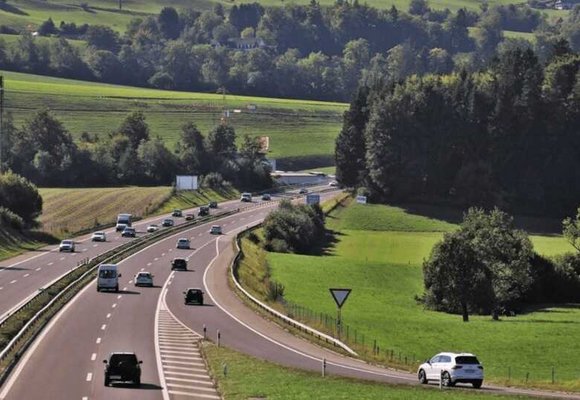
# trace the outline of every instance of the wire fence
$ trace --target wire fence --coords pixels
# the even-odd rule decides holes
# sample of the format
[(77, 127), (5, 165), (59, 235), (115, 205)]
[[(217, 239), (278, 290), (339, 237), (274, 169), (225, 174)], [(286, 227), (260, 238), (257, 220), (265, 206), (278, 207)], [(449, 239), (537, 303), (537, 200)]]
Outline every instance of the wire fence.
[[(308, 325), (342, 341), (362, 356), (377, 363), (384, 363), (392, 366), (411, 371), (416, 371), (419, 365), (435, 354), (422, 354), (407, 352), (385, 345), (384, 340), (380, 340), (342, 319), (340, 327), (337, 321), (337, 317), (325, 313), (316, 311), (289, 301), (284, 301), (283, 305), (286, 315)], [(580, 385), (580, 364), (576, 370), (545, 364), (510, 366), (504, 364), (498, 365), (486, 365), (486, 375), (492, 376), (496, 379), (507, 384), (523, 386), (531, 382), (548, 385), (566, 382), (577, 381)]]

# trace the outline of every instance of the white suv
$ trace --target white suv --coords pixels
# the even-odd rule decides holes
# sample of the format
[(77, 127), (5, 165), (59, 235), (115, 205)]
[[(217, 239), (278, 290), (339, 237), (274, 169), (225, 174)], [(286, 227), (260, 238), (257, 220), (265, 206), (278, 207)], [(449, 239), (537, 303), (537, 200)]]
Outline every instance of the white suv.
[(442, 385), (451, 387), (458, 383), (471, 383), (474, 388), (481, 388), (484, 378), (483, 367), (478, 360), (475, 355), (468, 353), (450, 353), (446, 352), (437, 354), (429, 360), (419, 366), (418, 373), (419, 382), (425, 384), (430, 380), (439, 382), (441, 380)]

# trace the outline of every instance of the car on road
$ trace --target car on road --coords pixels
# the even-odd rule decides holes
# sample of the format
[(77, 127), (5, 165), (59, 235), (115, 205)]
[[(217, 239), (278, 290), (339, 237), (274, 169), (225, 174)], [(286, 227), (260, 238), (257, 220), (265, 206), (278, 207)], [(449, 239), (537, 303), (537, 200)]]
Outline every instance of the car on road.
[(186, 238), (179, 238), (177, 242), (176, 247), (178, 249), (190, 249), (190, 240)]
[(94, 232), (91, 237), (91, 241), (96, 242), (106, 242), (106, 233), (101, 231), (97, 232)]
[(194, 220), (195, 219), (195, 215), (192, 213), (187, 213), (185, 216), (185, 220), (188, 221)]
[(206, 216), (210, 214), (210, 210), (208, 206), (202, 206), (199, 208), (198, 215), (199, 216)]
[(187, 259), (183, 258), (174, 258), (171, 263), (171, 269), (174, 270), (182, 270), (186, 271), (188, 263), (187, 264)]
[(243, 202), (252, 202), (252, 197), (251, 193), (247, 192), (245, 192), (241, 194), (240, 201)]
[(63, 251), (70, 252), (75, 252), (75, 244), (73, 240), (67, 240), (69, 239), (65, 240), (62, 240), (59, 246), (59, 252), (65, 252)]
[(271, 199), (271, 195), (268, 193), (266, 193), (262, 195), (261, 199), (264, 201), (270, 201)]
[(222, 229), (220, 225), (212, 225), (209, 232), (211, 234), (217, 235), (221, 235), (222, 233)]
[(182, 217), (182, 210), (178, 209), (174, 209), (172, 213), (172, 217)]
[(154, 277), (150, 272), (142, 271), (136, 274), (134, 278), (134, 285), (137, 286), (146, 286), (153, 287), (153, 277)]
[(218, 208), (218, 203), (215, 201), (210, 201), (208, 205), (209, 208)]
[(141, 367), (142, 361), (139, 361), (135, 353), (127, 352), (112, 352), (110, 355), (108, 360), (102, 360), (105, 364), (104, 383), (105, 386), (109, 386), (113, 381), (124, 382), (131, 382), (137, 386), (140, 386), (141, 382)]
[(476, 356), (470, 353), (457, 353), (443, 352), (436, 355), (419, 366), (417, 374), (420, 383), (425, 384), (429, 381), (440, 381), (443, 386), (451, 387), (458, 383), (468, 383), (472, 384), (474, 388), (480, 388), (483, 382), (484, 376), (483, 368)]
[(299, 191), (299, 194), (307, 194), (308, 192), (309, 191), (305, 188), (301, 188)]
[(188, 288), (184, 293), (183, 291), (184, 297), (184, 302), (186, 305), (191, 304), (203, 305), (204, 303), (204, 292), (199, 288)]
[(152, 233), (157, 231), (159, 228), (160, 227), (156, 224), (150, 224), (146, 229), (148, 233)]
[(125, 227), (121, 235), (123, 237), (136, 237), (136, 232), (135, 228), (131, 227)]
[(167, 218), (162, 221), (162, 226), (165, 227), (169, 227), (174, 226), (174, 222), (173, 219), (169, 218)]
[(336, 181), (332, 181), (328, 183), (328, 186), (332, 187), (336, 187), (338, 186), (338, 182)]

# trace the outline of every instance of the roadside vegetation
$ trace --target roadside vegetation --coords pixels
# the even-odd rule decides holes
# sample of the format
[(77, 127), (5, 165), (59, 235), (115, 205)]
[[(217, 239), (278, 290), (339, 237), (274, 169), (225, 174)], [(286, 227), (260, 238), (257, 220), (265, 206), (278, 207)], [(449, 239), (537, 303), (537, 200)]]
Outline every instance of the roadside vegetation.
[[(212, 376), (216, 379), (219, 391), (226, 400), (241, 400), (262, 398), (283, 400), (310, 399), (314, 396), (318, 399), (325, 400), (342, 399), (346, 400), (363, 398), (367, 400), (382, 400), (386, 398), (395, 400), (420, 399), (432, 400), (447, 399), (477, 400), (486, 399), (522, 399), (527, 397), (519, 396), (499, 396), (491, 394), (485, 394), (471, 389), (463, 390), (456, 389), (442, 391), (433, 387), (429, 388), (403, 385), (399, 386), (370, 382), (363, 382), (352, 379), (331, 376), (321, 377), (318, 373), (299, 370), (281, 366), (245, 355), (224, 347), (219, 347), (204, 341), (203, 351), (208, 362)], [(223, 373), (227, 368), (227, 374)]]
[[(415, 213), (411, 215), (403, 209), (389, 206), (370, 206), (346, 203), (328, 215), (326, 226), (336, 240), (326, 250), (326, 254), (317, 256), (292, 254), (266, 253), (259, 244), (243, 242), (252, 251), (244, 259), (239, 272), (243, 282), (254, 288), (252, 292), (271, 302), (277, 298), (276, 307), (321, 329), (336, 333), (333, 325), (337, 307), (328, 292), (329, 287), (348, 287), (354, 290), (342, 310), (344, 326), (342, 337), (364, 356), (374, 361), (413, 370), (419, 362), (440, 351), (466, 351), (476, 353), (486, 367), (486, 380), (513, 385), (530, 385), (555, 389), (580, 390), (577, 375), (577, 357), (561, 357), (561, 348), (574, 355), (580, 350), (569, 338), (579, 334), (580, 308), (573, 304), (539, 304), (523, 309), (513, 317), (501, 316), (499, 321), (493, 321), (490, 316), (470, 316), (470, 323), (463, 323), (460, 316), (427, 310), (415, 299), (424, 292), (422, 266), (435, 244), (442, 239), (445, 231), (452, 231), (458, 226), (438, 219), (433, 212), (428, 218)], [(549, 249), (550, 254), (573, 251), (573, 247), (561, 236), (550, 235), (546, 236), (535, 235), (530, 238), (536, 250)], [(251, 272), (243, 272), (246, 266), (252, 267)], [(372, 350), (375, 340), (379, 351)], [(551, 384), (553, 366), (555, 383)], [(383, 216), (394, 215), (392, 220)]]

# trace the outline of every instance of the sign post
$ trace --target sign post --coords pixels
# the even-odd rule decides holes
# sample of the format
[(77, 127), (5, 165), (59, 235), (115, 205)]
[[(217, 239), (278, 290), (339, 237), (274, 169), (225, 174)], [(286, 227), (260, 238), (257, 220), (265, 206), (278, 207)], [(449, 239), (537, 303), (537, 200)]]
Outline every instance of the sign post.
[(346, 301), (352, 290), (348, 288), (330, 288), (329, 290), (334, 300), (337, 305), (337, 334), (340, 339), (341, 332), (342, 326), (341, 317), (341, 309), (343, 305)]

